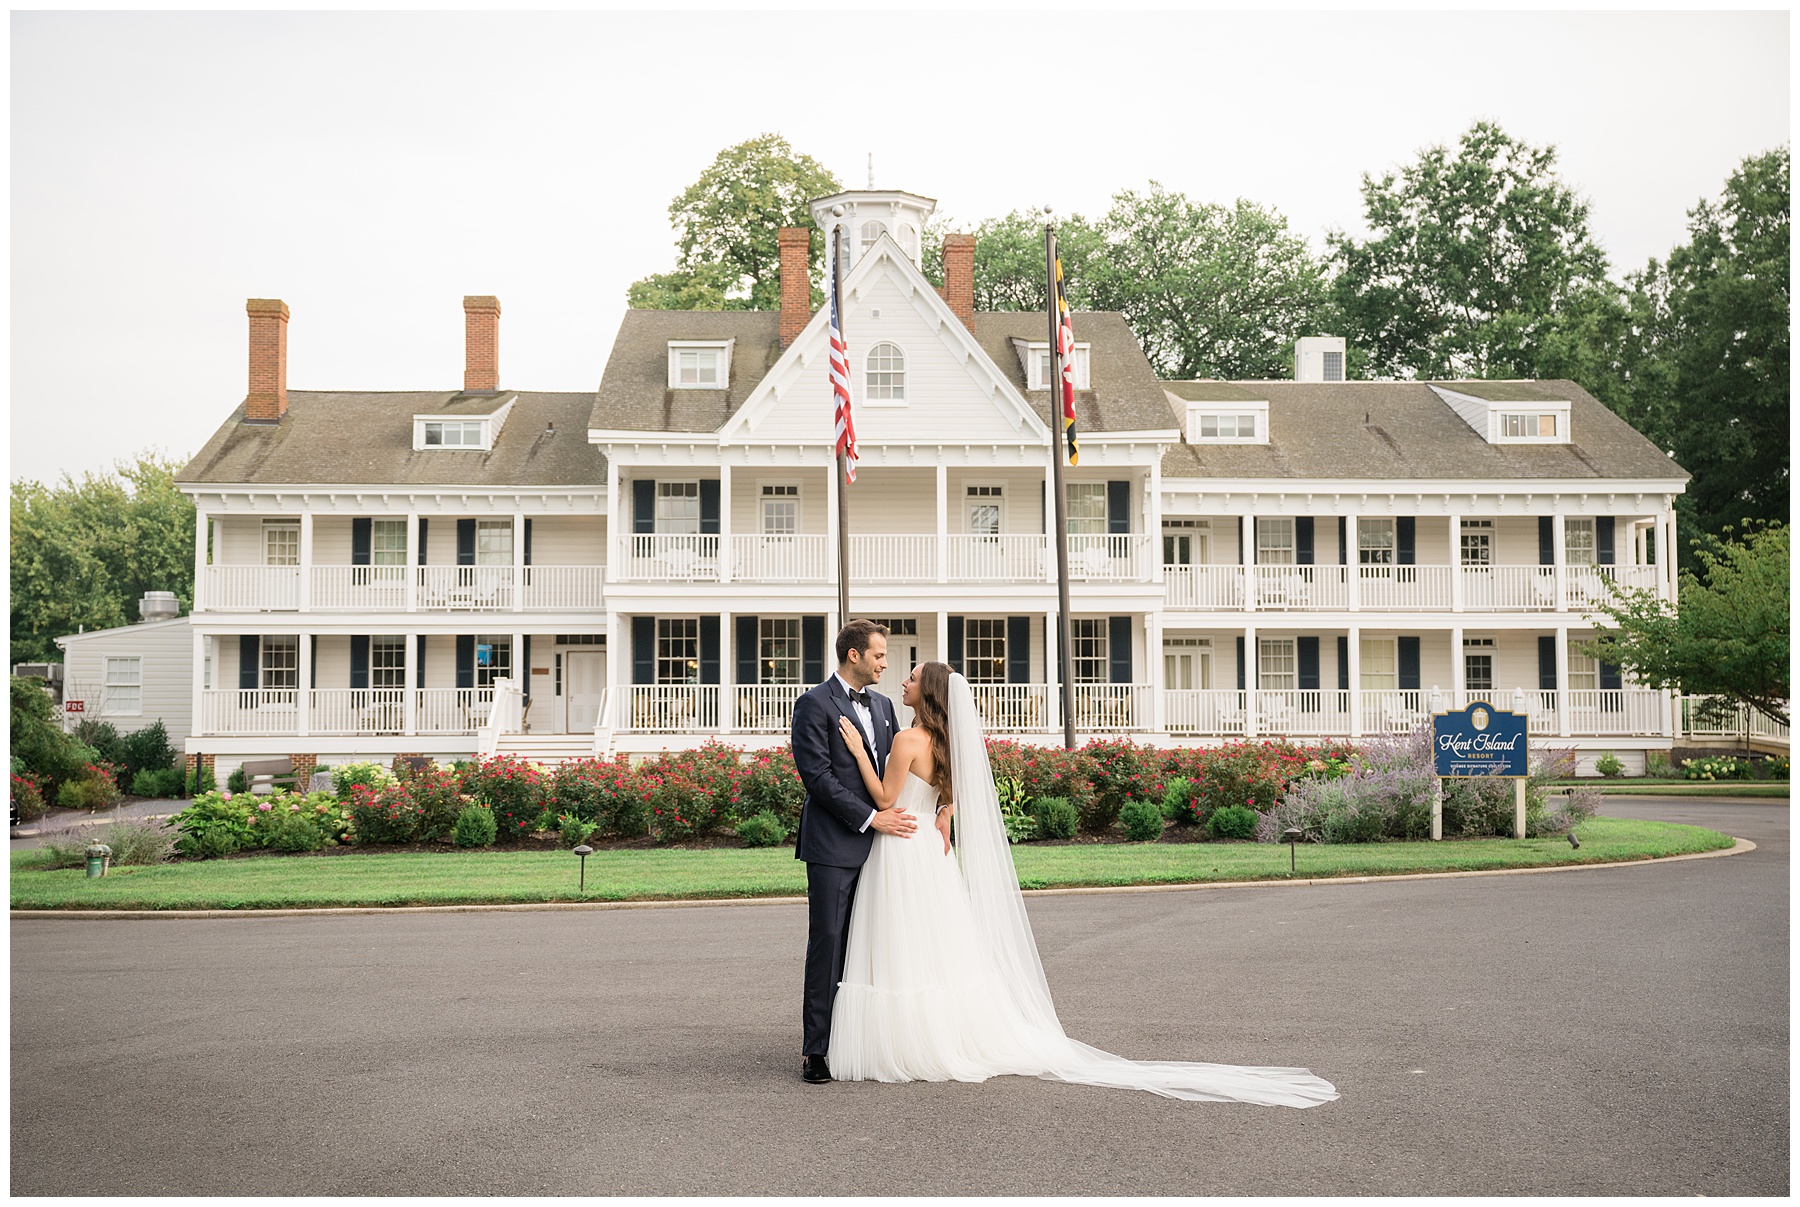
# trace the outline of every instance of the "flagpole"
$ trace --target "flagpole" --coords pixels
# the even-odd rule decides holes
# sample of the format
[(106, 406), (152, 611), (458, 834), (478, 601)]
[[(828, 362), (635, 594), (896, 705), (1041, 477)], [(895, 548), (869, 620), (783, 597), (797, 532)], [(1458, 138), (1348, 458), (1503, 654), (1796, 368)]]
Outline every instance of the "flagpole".
[(1056, 549), (1058, 578), (1058, 633), (1057, 640), (1065, 749), (1075, 750), (1074, 699), (1072, 664), (1066, 496), (1063, 467), (1063, 450), (1066, 437), (1062, 410), (1062, 379), (1056, 263), (1056, 241), (1053, 224), (1045, 223), (1045, 236), (1047, 275), (1047, 309), (1051, 361), (1049, 377), (1052, 484), (1054, 499), (1054, 541)]
[[(837, 567), (839, 627), (849, 622), (849, 541), (848, 462), (846, 452), (841, 449), (836, 456), (838, 531)], [(844, 271), (844, 223), (840, 222), (834, 226), (832, 255), (833, 297), (836, 301), (839, 333), (847, 348), (847, 339), (844, 335), (843, 295)]]

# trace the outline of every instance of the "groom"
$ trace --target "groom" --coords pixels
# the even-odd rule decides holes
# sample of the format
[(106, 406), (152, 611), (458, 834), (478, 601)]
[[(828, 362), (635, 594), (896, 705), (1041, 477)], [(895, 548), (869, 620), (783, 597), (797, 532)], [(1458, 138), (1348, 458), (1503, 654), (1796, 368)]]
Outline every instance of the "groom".
[(796, 857), (807, 863), (809, 918), (803, 997), (803, 1079), (811, 1084), (831, 1081), (826, 1059), (833, 1001), (844, 968), (850, 911), (858, 877), (871, 849), (874, 832), (905, 836), (917, 828), (906, 811), (876, 811), (854, 758), (839, 731), (839, 717), (848, 717), (861, 728), (878, 775), (883, 770), (896, 730), (896, 712), (888, 698), (868, 690), (885, 671), (887, 629), (876, 622), (858, 619), (845, 625), (836, 638), (837, 672), (798, 698), (793, 713), (792, 746), (795, 763), (806, 793), (797, 833)]

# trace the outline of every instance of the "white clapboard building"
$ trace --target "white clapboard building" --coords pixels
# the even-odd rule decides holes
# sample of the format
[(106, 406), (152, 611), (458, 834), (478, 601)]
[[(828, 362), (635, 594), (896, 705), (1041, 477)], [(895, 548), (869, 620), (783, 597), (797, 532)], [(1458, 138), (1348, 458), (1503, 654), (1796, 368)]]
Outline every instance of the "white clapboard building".
[[(539, 393), (500, 386), (497, 300), (464, 298), (467, 351), (463, 389), (398, 392), (288, 391), (285, 305), (250, 301), (250, 393), (179, 477), (198, 509), (191, 756), (223, 764), (286, 753), (301, 763), (504, 750), (550, 759), (597, 751), (783, 741), (795, 695), (827, 673), (836, 625), (836, 491), (824, 316), (810, 309), (806, 231), (783, 231), (780, 312), (627, 312), (595, 392)], [(1632, 763), (1673, 743), (1678, 706), (1579, 653), (1609, 579), (1670, 594), (1675, 501), (1689, 475), (1571, 381), (1346, 382), (1342, 339), (1300, 340), (1294, 381), (1160, 381), (1118, 313), (1077, 313), (1074, 365), (1081, 458), (1067, 475), (1075, 729), (1172, 745), (1274, 735), (1353, 738), (1398, 730), (1471, 697), (1529, 711), (1536, 733)], [(990, 729), (1033, 741), (1061, 740), (1050, 491), (1046, 316), (973, 310), (972, 237), (945, 238), (943, 290), (930, 285), (917, 259), (932, 200), (901, 192), (854, 191), (814, 203), (817, 227), (849, 230), (845, 327), (852, 354), (860, 464), (850, 495), (851, 610), (891, 626), (889, 694), (916, 659), (945, 658), (974, 683)]]

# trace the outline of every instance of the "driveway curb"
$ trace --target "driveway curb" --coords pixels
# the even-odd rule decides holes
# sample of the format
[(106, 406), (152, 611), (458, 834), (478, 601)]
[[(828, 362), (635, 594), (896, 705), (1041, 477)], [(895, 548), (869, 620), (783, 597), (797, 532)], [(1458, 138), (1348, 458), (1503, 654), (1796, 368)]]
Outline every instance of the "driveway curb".
[[(575, 911), (765, 906), (805, 904), (805, 896), (600, 902), (571, 902), (375, 907), (336, 907), (224, 910), (10, 910), (10, 919), (105, 920), (183, 920), (233, 918), (549, 911)], [(1738, 855), (1757, 850), (1756, 843), (1736, 837), (1731, 848), (1644, 859), (1540, 867), (1344, 877), (1117, 886), (1072, 887), (1023, 890), (1027, 897), (1102, 894), (1120, 894), (1302, 886), (1323, 886), (1552, 873), (1653, 866), (1682, 861)]]

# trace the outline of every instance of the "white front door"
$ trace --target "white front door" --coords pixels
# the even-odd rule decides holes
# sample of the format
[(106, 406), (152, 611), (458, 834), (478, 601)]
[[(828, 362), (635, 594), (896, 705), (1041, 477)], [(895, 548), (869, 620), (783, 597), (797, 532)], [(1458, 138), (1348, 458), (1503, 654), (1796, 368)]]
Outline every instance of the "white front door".
[(902, 702), (902, 685), (920, 659), (919, 639), (913, 636), (891, 637), (888, 641), (887, 649), (888, 661), (886, 670), (875, 689), (888, 697), (895, 707), (898, 727), (905, 728), (912, 724), (913, 711)]
[(606, 654), (602, 651), (569, 651), (564, 656), (564, 692), (568, 732), (591, 732), (595, 729), (606, 681)]

